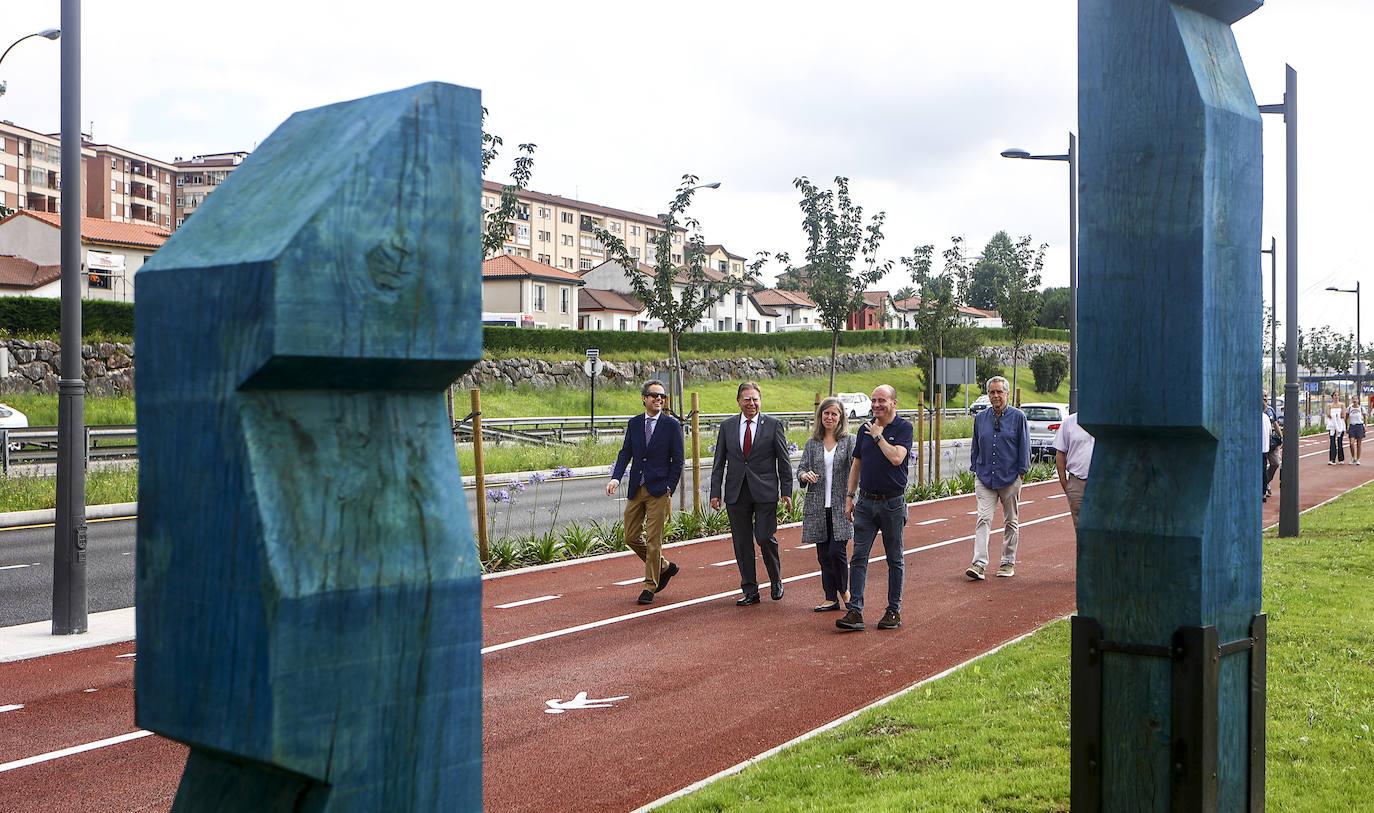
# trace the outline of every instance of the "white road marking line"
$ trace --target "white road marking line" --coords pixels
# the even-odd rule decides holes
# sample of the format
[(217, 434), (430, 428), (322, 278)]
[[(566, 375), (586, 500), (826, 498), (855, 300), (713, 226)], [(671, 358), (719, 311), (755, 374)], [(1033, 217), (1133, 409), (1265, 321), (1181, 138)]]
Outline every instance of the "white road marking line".
[(81, 745), (71, 747), (6, 763), (0, 764), (0, 773), (6, 772), (28, 766), (114, 745), (152, 735), (151, 731), (139, 730), (133, 732)]
[(627, 586), (638, 583), (641, 583), (645, 580), (642, 578), (636, 578), (612, 583), (616, 586)]
[(966, 515), (971, 516), (975, 516), (979, 513), (975, 509), (975, 511), (966, 512)]
[(1018, 501), (1017, 504), (1018, 507), (1022, 505), (1023, 505), (1029, 504), (1035, 501)]
[(554, 600), (562, 597), (562, 593), (555, 595), (547, 595), (529, 599), (507, 603), (505, 604), (495, 605), (495, 609), (506, 609)]
[(815, 543), (810, 543), (806, 544), (802, 544), (797, 546), (796, 550), (800, 550), (813, 548), (816, 546)]
[(930, 525), (948, 521), (948, 518), (939, 518), (920, 522), (914, 524), (921, 526)]
[(22, 704), (13, 704), (9, 705), (0, 706), (0, 713), (22, 709), (25, 706)]
[(733, 559), (727, 560), (710, 564), (710, 566), (715, 567), (721, 567), (735, 565), (736, 561)]
[(36, 567), (41, 565), (41, 563), (33, 563), (29, 564), (20, 564), (4, 566), (0, 566), (0, 570), (20, 569), (30, 567)]
[(1044, 499), (1061, 499), (1066, 497), (1066, 495), (1062, 494), (1058, 494), (1050, 495)]
[(136, 657), (136, 653), (128, 653), (126, 654), (122, 654), (117, 656), (117, 658), (131, 658)]
[[(493, 645), (482, 648), (479, 652), (483, 655), (611, 625), (673, 610), (705, 603), (720, 599), (738, 597), (739, 589), (732, 590), (620, 615)], [(904, 551), (904, 555), (933, 549), (974, 539), (972, 534)], [(1021, 528), (1070, 516), (1068, 512), (1020, 523)], [(784, 583), (820, 576), (820, 570), (783, 578)], [(885, 558), (885, 554), (881, 552), (869, 559), (870, 564)], [(1001, 533), (1003, 528), (994, 528), (991, 533)], [(732, 560), (721, 564), (734, 564)]]

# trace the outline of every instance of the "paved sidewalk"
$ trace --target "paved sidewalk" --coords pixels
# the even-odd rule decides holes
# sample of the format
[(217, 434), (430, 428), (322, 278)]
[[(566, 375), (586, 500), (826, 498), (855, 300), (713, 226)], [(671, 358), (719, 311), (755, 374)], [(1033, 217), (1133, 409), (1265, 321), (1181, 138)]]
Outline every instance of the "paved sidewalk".
[(0, 662), (9, 662), (73, 651), (135, 639), (135, 609), (130, 607), (121, 609), (89, 614), (86, 633), (69, 635), (53, 635), (51, 620), (0, 628)]

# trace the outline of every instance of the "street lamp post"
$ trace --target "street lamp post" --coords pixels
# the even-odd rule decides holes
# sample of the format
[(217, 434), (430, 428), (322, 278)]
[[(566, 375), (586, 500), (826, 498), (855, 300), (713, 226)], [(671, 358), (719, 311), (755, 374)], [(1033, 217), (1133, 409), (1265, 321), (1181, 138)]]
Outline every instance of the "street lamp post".
[(1046, 160), (1067, 162), (1069, 167), (1069, 273), (1069, 374), (1070, 378), (1069, 407), (1071, 413), (1078, 412), (1077, 333), (1078, 255), (1078, 173), (1076, 135), (1070, 132), (1067, 153), (1056, 155), (1033, 155), (1023, 149), (1011, 148), (1001, 152), (1002, 157), (1032, 160)]
[[(1298, 295), (1297, 284), (1298, 262), (1297, 178), (1297, 127), (1298, 123), (1296, 71), (1289, 64), (1286, 68), (1284, 101), (1278, 104), (1258, 105), (1261, 113), (1282, 115), (1285, 123), (1286, 145), (1286, 340), (1287, 353), (1284, 396), (1285, 410), (1283, 435), (1288, 439), (1297, 439), (1301, 433), (1299, 422), (1300, 410), (1294, 409), (1298, 402), (1297, 348), (1298, 344)], [(1299, 532), (1299, 473), (1297, 448), (1295, 444), (1282, 455), (1279, 537), (1296, 537)]]
[(1271, 245), (1269, 249), (1261, 249), (1260, 253), (1270, 255), (1271, 261), (1271, 343), (1270, 347), (1271, 365), (1270, 393), (1271, 405), (1277, 400), (1276, 382), (1277, 356), (1277, 346), (1276, 342), (1277, 328), (1277, 301), (1276, 238), (1271, 236)]
[(1355, 398), (1360, 401), (1363, 397), (1362, 381), (1363, 377), (1363, 370), (1361, 362), (1362, 356), (1362, 347), (1360, 335), (1360, 303), (1359, 298), (1361, 282), (1357, 281), (1353, 289), (1346, 289), (1333, 286), (1328, 286), (1326, 290), (1336, 292), (1354, 293), (1356, 298), (1356, 353), (1354, 365), (1355, 381)]
[(0, 63), (3, 63), (4, 58), (8, 55), (11, 50), (21, 42), (33, 37), (42, 37), (51, 40), (55, 40), (59, 38), (61, 34), (61, 30), (56, 28), (50, 28), (21, 37), (9, 46), (0, 56)]

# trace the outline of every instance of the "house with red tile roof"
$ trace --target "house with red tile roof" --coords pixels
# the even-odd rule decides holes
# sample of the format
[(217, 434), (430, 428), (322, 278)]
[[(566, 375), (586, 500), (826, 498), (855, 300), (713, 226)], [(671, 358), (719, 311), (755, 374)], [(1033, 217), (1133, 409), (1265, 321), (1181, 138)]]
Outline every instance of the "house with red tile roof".
[(54, 298), (60, 298), (60, 265), (40, 265), (24, 258), (10, 255), (0, 255), (0, 296), (34, 296)]
[[(715, 302), (701, 317), (693, 332), (731, 332), (772, 333), (783, 313), (756, 299), (753, 290), (746, 288), (722, 291)], [(633, 296), (635, 291), (629, 280), (629, 275), (619, 263), (607, 261), (581, 274), (589, 287), (614, 291), (624, 295)], [(673, 285), (675, 295), (680, 297), (685, 290), (693, 284), (684, 268), (679, 270)], [(707, 267), (702, 269), (706, 280), (711, 283), (720, 284), (728, 281), (727, 273)], [(655, 269), (640, 262), (634, 272), (651, 277)], [(661, 328), (657, 321), (649, 318), (642, 329), (657, 330)]]
[[(82, 298), (130, 301), (134, 299), (133, 277), (136, 271), (170, 236), (169, 231), (149, 224), (123, 223), (93, 217), (81, 217)], [(62, 216), (56, 213), (24, 209), (0, 220), (0, 254), (24, 260), (38, 267), (61, 266), (60, 231)], [(0, 284), (0, 295), (59, 296), (58, 291), (45, 283), (32, 290), (22, 290)]]
[(606, 330), (629, 331), (644, 330), (649, 318), (643, 304), (632, 295), (611, 290), (584, 287), (578, 290), (579, 328), (585, 330)]
[(806, 329), (800, 326), (819, 324), (819, 314), (815, 302), (804, 292), (774, 289), (765, 289), (753, 293), (753, 298), (762, 306), (778, 313), (775, 330)]
[(578, 325), (578, 290), (586, 284), (577, 274), (517, 255), (506, 254), (484, 261), (482, 265), (482, 307), (484, 323), (491, 314), (530, 315), (534, 327), (576, 329)]

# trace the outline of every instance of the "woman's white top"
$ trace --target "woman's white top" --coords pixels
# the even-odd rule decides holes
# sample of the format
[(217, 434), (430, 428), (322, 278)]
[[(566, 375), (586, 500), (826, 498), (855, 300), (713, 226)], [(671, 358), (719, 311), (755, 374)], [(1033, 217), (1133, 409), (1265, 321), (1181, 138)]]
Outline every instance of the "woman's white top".
[(833, 467), (836, 451), (838, 448), (838, 443), (836, 446), (824, 451), (824, 458), (825, 478), (824, 480), (825, 508), (832, 508), (832, 487)]
[(1365, 423), (1362, 408), (1357, 404), (1352, 403), (1346, 412), (1346, 420), (1349, 425), (1361, 424)]
[(1346, 427), (1343, 418), (1343, 408), (1340, 406), (1332, 406), (1329, 411), (1329, 416), (1327, 424), (1329, 434), (1334, 436), (1343, 433)]

